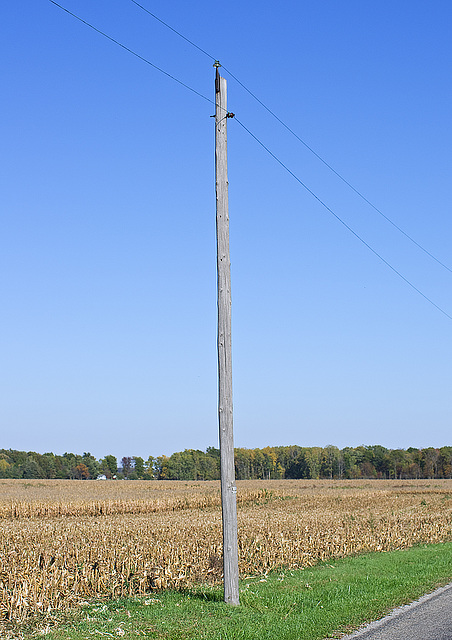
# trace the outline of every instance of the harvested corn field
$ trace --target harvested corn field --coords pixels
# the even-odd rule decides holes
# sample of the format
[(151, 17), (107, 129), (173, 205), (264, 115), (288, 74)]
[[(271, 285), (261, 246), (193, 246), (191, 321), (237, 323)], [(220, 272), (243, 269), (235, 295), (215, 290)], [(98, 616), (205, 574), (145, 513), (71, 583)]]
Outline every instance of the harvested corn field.
[[(0, 618), (19, 621), (40, 612), (70, 607), (93, 596), (115, 596), (145, 593), (156, 589), (186, 587), (195, 582), (220, 580), (222, 568), (221, 519), (219, 482), (144, 482), (44, 481), (5, 480), (0, 482)], [(393, 550), (417, 544), (452, 540), (452, 480), (368, 481), (335, 481), (272, 480), (238, 482), (239, 565), (242, 575), (262, 573), (281, 566), (296, 568), (312, 565), (320, 560), (364, 552)]]

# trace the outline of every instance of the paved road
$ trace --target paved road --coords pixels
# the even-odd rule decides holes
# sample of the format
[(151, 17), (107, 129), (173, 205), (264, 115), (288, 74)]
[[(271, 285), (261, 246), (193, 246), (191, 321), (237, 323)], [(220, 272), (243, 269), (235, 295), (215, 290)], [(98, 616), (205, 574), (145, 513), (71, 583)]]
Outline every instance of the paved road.
[(401, 607), (382, 619), (373, 623), (349, 636), (342, 638), (344, 640), (452, 640), (452, 583), (424, 597), (412, 604)]

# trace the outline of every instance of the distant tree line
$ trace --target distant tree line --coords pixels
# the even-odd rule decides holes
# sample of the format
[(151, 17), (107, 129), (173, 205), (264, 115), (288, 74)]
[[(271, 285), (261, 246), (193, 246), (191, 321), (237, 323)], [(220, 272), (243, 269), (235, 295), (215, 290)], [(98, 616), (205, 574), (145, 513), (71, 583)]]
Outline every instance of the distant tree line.
[[(391, 479), (452, 478), (452, 447), (429, 448), (388, 449), (380, 445), (338, 448), (332, 445), (324, 447), (304, 447), (294, 445), (251, 449), (235, 448), (235, 467), (237, 479), (326, 479), (386, 478)], [(135, 480), (215, 480), (220, 478), (220, 450), (210, 446), (205, 452), (191, 449), (165, 456), (143, 458), (139, 456), (124, 456), (119, 463), (115, 456), (108, 455), (98, 460), (88, 452), (81, 455), (66, 453), (61, 455), (0, 449), (0, 478), (47, 479), (95, 479), (100, 477)]]

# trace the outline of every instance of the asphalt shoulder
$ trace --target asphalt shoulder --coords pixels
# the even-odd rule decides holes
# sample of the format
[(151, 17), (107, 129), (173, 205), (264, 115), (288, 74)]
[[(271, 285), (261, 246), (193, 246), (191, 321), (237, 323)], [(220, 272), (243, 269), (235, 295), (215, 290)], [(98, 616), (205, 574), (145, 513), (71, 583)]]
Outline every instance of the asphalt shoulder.
[(442, 587), (412, 603), (398, 608), (380, 620), (373, 622), (350, 635), (342, 637), (343, 640), (452, 640), (452, 583)]

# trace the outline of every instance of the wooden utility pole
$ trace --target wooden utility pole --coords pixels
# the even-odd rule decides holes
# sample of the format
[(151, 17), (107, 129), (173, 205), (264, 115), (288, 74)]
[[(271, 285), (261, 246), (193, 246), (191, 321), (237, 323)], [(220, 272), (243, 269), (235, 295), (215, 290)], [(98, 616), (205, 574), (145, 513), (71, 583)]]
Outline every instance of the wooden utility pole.
[(224, 601), (232, 605), (239, 605), (239, 589), (236, 490), (235, 478), (233, 432), (232, 375), (231, 316), (231, 286), (229, 240), (228, 186), (227, 169), (227, 118), (232, 116), (227, 110), (226, 80), (219, 75), (219, 65), (216, 61), (215, 96), (216, 111), (215, 117), (216, 213), (218, 306), (218, 368), (219, 390), (219, 426), (223, 536), (224, 597)]

